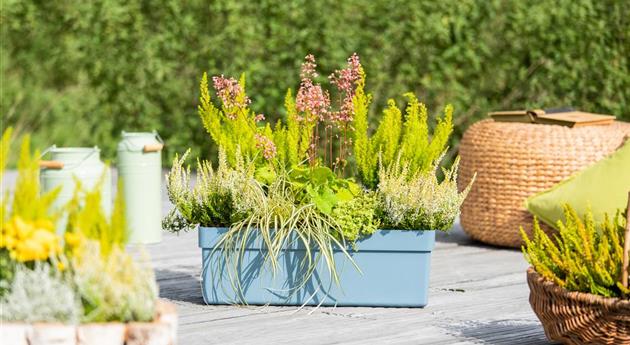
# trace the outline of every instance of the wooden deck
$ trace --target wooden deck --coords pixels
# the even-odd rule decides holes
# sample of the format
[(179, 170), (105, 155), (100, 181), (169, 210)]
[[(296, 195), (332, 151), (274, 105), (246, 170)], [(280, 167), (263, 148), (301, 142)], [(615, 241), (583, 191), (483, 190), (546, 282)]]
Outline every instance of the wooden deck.
[(440, 234), (432, 259), (429, 305), (422, 309), (398, 308), (325, 308), (210, 306), (204, 304), (201, 294), (199, 277), (201, 262), (196, 233), (177, 235), (166, 234), (162, 243), (150, 246), (162, 297), (177, 303), (179, 314), (179, 341), (181, 345), (206, 344), (513, 344), (547, 344), (541, 325), (531, 310), (528, 301), (529, 292), (525, 278), (526, 263), (519, 251), (494, 248), (474, 243), (456, 226), (450, 234)]
[[(422, 309), (400, 308), (340, 308), (229, 306), (208, 306), (203, 303), (200, 286), (201, 251), (197, 246), (197, 232), (178, 235), (165, 234), (162, 243), (149, 247), (155, 267), (161, 296), (177, 304), (179, 313), (179, 345), (214, 344), (416, 344), (486, 344), (525, 345), (548, 344), (541, 325), (529, 306), (529, 291), (526, 281), (527, 264), (520, 251), (487, 246), (470, 240), (457, 224), (449, 234), (438, 233), (438, 240), (432, 258), (429, 305)], [(172, 207), (168, 200), (164, 200), (164, 211)]]
[[(473, 344), (532, 344), (548, 344), (541, 325), (529, 306), (525, 271), (527, 266), (520, 251), (490, 247), (471, 241), (457, 225), (449, 234), (438, 233), (438, 241), (432, 259), (429, 305), (422, 309), (394, 308), (326, 308), (210, 306), (203, 304), (200, 287), (201, 252), (197, 245), (197, 234), (193, 232), (180, 235), (165, 234), (162, 242), (148, 247), (154, 263), (161, 296), (176, 303), (179, 313), (179, 345), (212, 344)], [(3, 190), (11, 189), (15, 174), (10, 172)], [(164, 211), (171, 208), (168, 200), (164, 200)]]

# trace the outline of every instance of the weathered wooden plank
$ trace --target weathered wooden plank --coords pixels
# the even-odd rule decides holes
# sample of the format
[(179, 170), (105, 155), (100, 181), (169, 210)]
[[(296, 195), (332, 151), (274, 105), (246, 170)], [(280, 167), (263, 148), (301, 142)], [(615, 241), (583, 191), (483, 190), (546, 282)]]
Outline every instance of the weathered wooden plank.
[[(433, 258), (430, 304), (426, 309), (385, 308), (305, 308), (296, 312), (296, 307), (270, 307), (205, 306), (188, 303), (180, 303), (180, 342), (187, 344), (217, 343), (226, 344), (279, 344), (300, 342), (306, 344), (346, 343), (416, 344), (486, 343), (499, 344), (542, 344), (546, 341), (540, 325), (529, 308), (527, 288), (524, 271), (527, 266), (519, 251), (498, 249), (475, 244), (471, 245), (438, 242)], [(201, 300), (198, 276), (200, 269), (200, 252), (196, 245), (196, 233), (178, 235), (166, 235), (163, 243), (150, 249), (157, 254), (154, 259), (162, 294), (177, 301)], [(461, 230), (455, 229), (448, 239), (463, 237)]]

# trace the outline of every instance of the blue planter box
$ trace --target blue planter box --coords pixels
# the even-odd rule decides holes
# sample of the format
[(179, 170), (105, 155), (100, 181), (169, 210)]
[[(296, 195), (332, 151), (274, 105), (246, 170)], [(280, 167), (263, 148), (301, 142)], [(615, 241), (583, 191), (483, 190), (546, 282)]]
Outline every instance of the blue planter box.
[[(226, 228), (199, 227), (199, 246), (202, 250), (203, 267), (202, 274), (202, 292), (205, 302), (210, 304), (295, 305), (413, 307), (423, 307), (427, 304), (431, 255), (435, 242), (435, 231), (378, 230), (370, 237), (357, 243), (356, 250), (348, 249), (349, 253), (361, 272), (356, 269), (341, 250), (336, 250), (334, 254), (340, 285), (332, 282), (324, 262), (319, 263), (315, 272), (306, 284), (300, 288), (296, 289), (302, 273), (298, 264), (305, 255), (304, 249), (296, 248), (286, 249), (279, 259), (279, 267), (274, 277), (263, 260), (265, 250), (258, 239), (247, 244), (241, 263), (238, 268), (225, 268), (225, 260), (217, 259), (221, 254), (220, 248), (213, 253), (215, 245), (226, 232)], [(230, 276), (236, 272), (240, 278), (240, 288), (236, 288)]]

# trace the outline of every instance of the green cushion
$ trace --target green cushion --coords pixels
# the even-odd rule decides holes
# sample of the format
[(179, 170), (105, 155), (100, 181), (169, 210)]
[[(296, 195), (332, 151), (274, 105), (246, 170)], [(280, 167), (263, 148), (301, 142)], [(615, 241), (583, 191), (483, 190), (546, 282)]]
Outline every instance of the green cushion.
[(537, 194), (527, 199), (524, 206), (542, 221), (555, 228), (558, 220), (564, 221), (563, 210), (563, 204), (570, 204), (582, 218), (590, 208), (597, 223), (603, 221), (605, 213), (612, 215), (619, 210), (623, 210), (627, 207), (628, 197), (630, 190), (630, 139), (614, 153), (582, 171), (561, 182), (549, 190)]

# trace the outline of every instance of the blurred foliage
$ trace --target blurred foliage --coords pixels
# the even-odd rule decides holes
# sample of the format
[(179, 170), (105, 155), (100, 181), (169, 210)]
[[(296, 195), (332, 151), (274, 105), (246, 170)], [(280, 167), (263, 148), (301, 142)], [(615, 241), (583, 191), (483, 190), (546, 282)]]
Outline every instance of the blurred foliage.
[(615, 114), (628, 120), (630, 101), (630, 8), (625, 0), (495, 0), (397, 1), (393, 0), (257, 1), (151, 1), (147, 0), (53, 1), (4, 0), (0, 6), (2, 32), (0, 53), (2, 126), (13, 125), (17, 133), (34, 132), (34, 145), (100, 145), (106, 158), (113, 157), (120, 130), (158, 130), (167, 141), (165, 161), (170, 162), (174, 154), (192, 146), (194, 155), (210, 156), (215, 152), (196, 114), (198, 82), (203, 72), (236, 76), (245, 71), (248, 77), (248, 93), (253, 99), (252, 108), (272, 119), (283, 116), (283, 92), (299, 85), (298, 67), (307, 53), (316, 54), (324, 76), (338, 68), (352, 52), (358, 52), (368, 75), (367, 88), (373, 94), (372, 113), (384, 108), (388, 97), (396, 97), (402, 107), (403, 93), (411, 90), (431, 109), (442, 109), (447, 102), (455, 106), (453, 151), (464, 129), (491, 109), (503, 109), (570, 105), (589, 111)]

